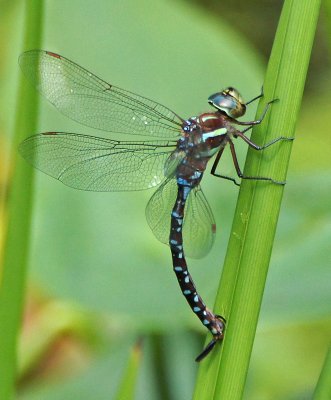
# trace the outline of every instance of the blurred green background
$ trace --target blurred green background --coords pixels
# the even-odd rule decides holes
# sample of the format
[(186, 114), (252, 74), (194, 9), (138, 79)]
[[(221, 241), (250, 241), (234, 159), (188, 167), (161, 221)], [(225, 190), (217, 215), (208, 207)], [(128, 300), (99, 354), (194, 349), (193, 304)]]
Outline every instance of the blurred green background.
[[(136, 399), (191, 399), (197, 366), (193, 360), (201, 350), (205, 332), (187, 306), (172, 271), (170, 250), (155, 239), (145, 222), (144, 208), (153, 191), (126, 193), (85, 193), (68, 188), (37, 171), (34, 216), (31, 235), (30, 273), (26, 312), (20, 355), (19, 399), (110, 399), (116, 393), (132, 346), (139, 337), (143, 337), (143, 355), (136, 391)], [(211, 94), (229, 85), (236, 86), (247, 100), (259, 93), (279, 16), (282, 2), (260, 0), (248, 2), (236, 0), (225, 5), (215, 1), (154, 1), (58, 0), (45, 2), (43, 48), (64, 55), (109, 82), (160, 102), (186, 118), (209, 109), (206, 99)], [(244, 399), (309, 399), (318, 378), (330, 339), (331, 327), (331, 219), (330, 206), (331, 168), (331, 131), (330, 17), (323, 13), (319, 25), (292, 157), (253, 355)], [(22, 49), (24, 2), (1, 0), (0, 5), (0, 43), (2, 56), (0, 60), (0, 149), (2, 202), (0, 227), (3, 240), (6, 218), (5, 195), (10, 185), (10, 155), (19, 73), (17, 59)], [(212, 306), (229, 235), (238, 189), (230, 182), (218, 180), (205, 174), (203, 188), (216, 216), (218, 232), (212, 252), (202, 260), (189, 260), (189, 267), (203, 297)], [(42, 99), (39, 131), (62, 131), (97, 134), (98, 132), (68, 120)], [(254, 104), (245, 118), (254, 119)]]

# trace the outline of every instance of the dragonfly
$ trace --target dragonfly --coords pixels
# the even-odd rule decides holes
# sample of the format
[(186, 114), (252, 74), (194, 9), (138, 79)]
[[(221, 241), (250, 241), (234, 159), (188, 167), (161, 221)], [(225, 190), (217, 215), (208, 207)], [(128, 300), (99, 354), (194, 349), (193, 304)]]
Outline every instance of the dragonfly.
[[(244, 122), (237, 120), (246, 113), (246, 106), (262, 96), (264, 91), (246, 104), (236, 88), (229, 87), (210, 96), (207, 100), (214, 110), (185, 119), (161, 104), (108, 83), (82, 67), (59, 54), (42, 50), (31, 50), (20, 54), (19, 64), (25, 76), (47, 100), (66, 116), (84, 125), (114, 134), (114, 139), (69, 132), (45, 132), (28, 137), (19, 146), (19, 152), (31, 165), (72, 188), (88, 191), (134, 191), (158, 187), (146, 206), (147, 221), (156, 238), (170, 246), (173, 268), (183, 295), (194, 313), (212, 335), (212, 339), (195, 361), (200, 361), (209, 354), (217, 342), (223, 342), (226, 324), (225, 318), (209, 309), (198, 292), (188, 268), (185, 255), (195, 258), (201, 258), (209, 252), (214, 242), (216, 227), (214, 216), (200, 185), (209, 160), (216, 155), (211, 171), (212, 175), (231, 180), (238, 185), (237, 179), (217, 173), (217, 167), (225, 147), (229, 146), (237, 175), (242, 179), (266, 181), (282, 185), (286, 183), (267, 177), (245, 176), (241, 171), (232, 139), (240, 138), (255, 150), (262, 150), (288, 137), (280, 137), (262, 146), (257, 146), (244, 133), (262, 122), (273, 100), (267, 103), (260, 119)], [(120, 140), (130, 134), (133, 140)], [(136, 140), (136, 136), (143, 136), (146, 140)], [(236, 126), (247, 127), (241, 131)]]

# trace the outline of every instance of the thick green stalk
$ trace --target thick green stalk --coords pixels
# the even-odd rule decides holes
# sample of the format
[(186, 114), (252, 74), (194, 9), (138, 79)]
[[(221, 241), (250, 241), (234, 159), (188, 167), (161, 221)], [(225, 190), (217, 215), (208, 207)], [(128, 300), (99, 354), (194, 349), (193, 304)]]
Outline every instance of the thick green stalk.
[(324, 17), (323, 21), (324, 21), (327, 34), (326, 35), (327, 42), (330, 52), (331, 46), (331, 0), (324, 0), (323, 5), (322, 3), (324, 13)]
[[(236, 400), (242, 398), (267, 274), (284, 187), (280, 185), (259, 181), (243, 181), (239, 196), (220, 285), (216, 301), (215, 312), (223, 314), (228, 321), (225, 339), (221, 350), (218, 346), (211, 356), (202, 362), (198, 376), (194, 399), (227, 399)], [(300, 107), (321, 0), (285, 0), (264, 83), (265, 96), (260, 103), (257, 115), (260, 116), (264, 106), (268, 100), (279, 98), (279, 102), (275, 103), (262, 124), (253, 130), (252, 139), (255, 143), (262, 145), (280, 136), (293, 137), (297, 118)], [(289, 162), (292, 142), (280, 142), (261, 152), (249, 149), (244, 174), (251, 176), (267, 176), (279, 181), (285, 181)]]
[[(18, 103), (16, 114), (14, 140), (12, 148), (11, 165), (13, 169), (12, 180), (8, 197), (7, 209), (8, 223), (1, 270), (0, 293), (0, 374), (1, 379), (0, 390), (0, 400), (11, 400), (14, 396), (17, 366), (17, 342), (21, 324), (24, 301), (26, 273), (28, 258), (28, 251), (30, 239), (30, 228), (33, 186), (33, 170), (27, 167), (23, 160), (18, 156), (17, 145), (27, 135), (36, 131), (37, 118), (38, 114), (37, 94), (21, 81), (18, 97)], [(26, 13), (24, 49), (40, 47), (42, 18), (42, 0), (31, 0), (26, 2)]]
[(315, 400), (319, 400), (330, 399), (331, 397), (331, 347), (330, 345), (325, 361), (315, 390), (313, 399)]

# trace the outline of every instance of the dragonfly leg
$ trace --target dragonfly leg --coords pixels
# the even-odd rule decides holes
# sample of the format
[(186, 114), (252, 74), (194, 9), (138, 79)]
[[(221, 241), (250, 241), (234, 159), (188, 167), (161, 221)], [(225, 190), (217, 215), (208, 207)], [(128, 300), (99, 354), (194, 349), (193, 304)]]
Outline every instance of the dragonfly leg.
[(249, 126), (257, 125), (261, 124), (261, 123), (264, 119), (271, 105), (272, 104), (277, 101), (279, 100), (277, 99), (273, 99), (267, 103), (263, 111), (261, 116), (258, 120), (242, 122), (242, 121), (235, 120), (235, 123), (239, 125), (251, 125)]
[(287, 181), (278, 181), (268, 177), (261, 177), (247, 176), (243, 175), (243, 174), (240, 168), (236, 154), (234, 144), (230, 141), (229, 143), (232, 156), (234, 164), (237, 174), (241, 179), (252, 180), (267, 181), (280, 185), (285, 185)]
[[(242, 179), (251, 180), (255, 180), (268, 181), (280, 185), (284, 185), (287, 183), (284, 181), (278, 181), (268, 177), (263, 177), (245, 176), (241, 171), (233, 143), (230, 140), (229, 144), (233, 161), (238, 177)], [(295, 138), (280, 137), (275, 139), (263, 146), (258, 146), (243, 134), (253, 127), (251, 126), (242, 131), (237, 131), (234, 137), (241, 137), (248, 145), (256, 150), (262, 150), (280, 141), (291, 141)], [(217, 173), (216, 170), (224, 150), (224, 146), (218, 152), (215, 160), (211, 169), (211, 173), (213, 176), (232, 181), (236, 186), (240, 186), (240, 183), (237, 182), (235, 178), (220, 174)]]
[(244, 135), (244, 131), (245, 132), (252, 128), (253, 127), (250, 127), (242, 131), (237, 131), (235, 134), (236, 137), (239, 137), (243, 139), (248, 145), (256, 150), (261, 150), (265, 149), (274, 144), (280, 141), (293, 141), (294, 139), (294, 137), (286, 137), (282, 136), (275, 139), (262, 146), (260, 146), (251, 141), (248, 137)]
[(216, 173), (216, 169), (219, 163), (221, 157), (224, 150), (224, 147), (222, 147), (218, 152), (214, 162), (211, 169), (211, 174), (216, 177), (232, 181), (235, 185), (240, 186), (240, 185), (234, 178)]
[(261, 92), (260, 94), (249, 101), (245, 103), (246, 106), (250, 104), (256, 100), (263, 97), (264, 95), (263, 86), (263, 84), (261, 88)]

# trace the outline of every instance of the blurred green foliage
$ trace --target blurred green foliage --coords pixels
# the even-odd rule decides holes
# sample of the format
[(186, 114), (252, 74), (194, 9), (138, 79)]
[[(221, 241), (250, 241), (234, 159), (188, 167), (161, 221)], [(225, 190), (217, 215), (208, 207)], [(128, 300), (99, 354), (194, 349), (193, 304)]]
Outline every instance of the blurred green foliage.
[[(155, 240), (145, 221), (144, 208), (152, 192), (118, 193), (86, 193), (72, 190), (41, 174), (37, 174), (31, 256), (31, 299), (40, 293), (47, 305), (55, 297), (86, 310), (86, 330), (95, 332), (82, 337), (73, 327), (64, 331), (75, 338), (83, 349), (77, 363), (69, 357), (60, 360), (51, 368), (44, 367), (47, 359), (54, 357), (54, 344), (63, 337), (63, 328), (56, 332), (40, 357), (40, 367), (33, 366), (22, 382), (19, 398), (23, 400), (68, 398), (107, 399), (116, 393), (132, 346), (137, 335), (144, 335), (143, 356), (136, 398), (164, 398), (187, 399), (191, 397), (196, 369), (192, 359), (200, 351), (204, 332), (189, 310), (178, 288), (172, 269), (169, 249)], [(247, 100), (259, 92), (263, 80), (264, 62), (255, 37), (273, 36), (278, 17), (267, 13), (267, 1), (260, 0), (260, 17), (251, 22), (249, 4), (241, 5), (242, 15), (237, 15), (236, 21), (251, 25), (244, 35), (235, 29), (225, 13), (210, 12), (203, 2), (141, 1), (69, 1), (46, 2), (44, 48), (64, 55), (111, 83), (159, 101), (185, 118), (208, 109), (207, 96), (230, 84), (239, 89)], [(246, 399), (308, 399), (317, 381), (324, 359), (331, 332), (331, 273), (330, 262), (331, 222), (329, 194), (331, 136), (328, 128), (330, 124), (330, 69), (318, 69), (308, 75), (316, 83), (306, 95), (299, 123), (265, 295), (245, 396)], [(19, 72), (17, 58), (21, 50), (23, 2), (2, 2), (0, 46), (3, 54), (0, 61), (0, 100), (1, 162), (6, 172), (15, 105), (15, 97)], [(188, 261), (198, 286), (208, 304), (212, 305), (229, 233), (238, 190), (230, 183), (205, 176), (203, 188), (216, 216), (218, 232), (214, 248), (205, 260)], [(67, 119), (43, 100), (39, 132), (54, 130), (98, 134)], [(320, 52), (320, 41), (316, 41), (316, 53), (320, 54), (319, 64), (327, 63), (325, 52)], [(70, 374), (58, 373), (69, 360), (73, 366)], [(6, 174), (0, 182), (5, 191), (10, 182)], [(161, 379), (167, 383), (169, 392), (160, 391)], [(24, 342), (22, 359), (30, 344)], [(251, 44), (250, 29), (255, 38), (255, 46)], [(56, 307), (49, 319), (57, 318)], [(193, 329), (201, 334), (201, 339), (192, 333)], [(254, 108), (246, 118), (254, 117)], [(161, 339), (163, 351), (156, 344)], [(39, 322), (32, 318), (30, 324)]]

